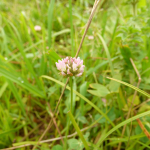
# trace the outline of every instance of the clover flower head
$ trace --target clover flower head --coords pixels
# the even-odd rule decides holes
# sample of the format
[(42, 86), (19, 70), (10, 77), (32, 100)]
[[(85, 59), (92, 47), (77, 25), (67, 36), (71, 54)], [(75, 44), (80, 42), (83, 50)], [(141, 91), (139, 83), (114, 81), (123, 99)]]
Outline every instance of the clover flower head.
[(35, 31), (41, 31), (41, 26), (37, 25), (34, 27)]
[(56, 66), (58, 70), (59, 70), (61, 75), (66, 77), (73, 76), (78, 76), (78, 77), (82, 75), (84, 70), (83, 60), (82, 61), (79, 56), (78, 58), (73, 57), (75, 58), (69, 57), (67, 57), (61, 60), (58, 60), (58, 62), (56, 62)]

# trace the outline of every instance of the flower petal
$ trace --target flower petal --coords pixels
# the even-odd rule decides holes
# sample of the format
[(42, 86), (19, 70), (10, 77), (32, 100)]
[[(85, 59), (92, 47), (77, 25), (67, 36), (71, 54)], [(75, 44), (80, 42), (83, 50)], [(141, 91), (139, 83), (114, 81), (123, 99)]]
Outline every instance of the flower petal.
[(73, 62), (72, 67), (74, 72), (75, 71), (79, 68), (77, 68), (78, 65), (77, 64)]
[(80, 73), (75, 76), (79, 76), (78, 77), (82, 75), (82, 73)]

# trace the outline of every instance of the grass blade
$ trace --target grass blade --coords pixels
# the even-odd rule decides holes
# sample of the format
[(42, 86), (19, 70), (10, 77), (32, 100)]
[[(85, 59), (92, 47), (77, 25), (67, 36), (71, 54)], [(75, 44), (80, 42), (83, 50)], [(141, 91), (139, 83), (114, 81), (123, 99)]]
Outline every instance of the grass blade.
[(148, 111), (143, 113), (142, 113), (133, 117), (126, 120), (117, 125), (108, 132), (102, 137), (101, 138), (99, 142), (98, 144), (97, 142), (97, 146), (99, 146), (108, 136), (119, 128), (125, 125), (126, 124), (130, 123), (130, 122), (142, 117), (143, 117), (150, 114), (150, 111)]
[(142, 90), (132, 85), (127, 83), (113, 78), (107, 77), (108, 79), (113, 80), (127, 86), (135, 90), (148, 97), (149, 98), (150, 98), (150, 94), (149, 94)]
[(43, 92), (39, 90), (34, 86), (29, 83), (24, 79), (20, 77), (22, 76), (18, 76), (18, 78), (15, 74), (14, 76), (13, 73), (5, 69), (0, 66), (0, 75), (1, 75), (10, 80), (13, 82), (17, 83), (17, 84), (26, 89), (32, 93), (40, 97), (44, 98), (45, 96)]
[(80, 129), (77, 124), (71, 112), (69, 110), (68, 114), (76, 130), (84, 145), (86, 149), (86, 150), (90, 150), (86, 141), (81, 131), (80, 130)]
[(8, 83), (6, 81), (1, 88), (0, 91), (0, 99), (6, 89), (8, 85)]
[(51, 47), (52, 35), (52, 26), (53, 12), (54, 8), (55, 0), (51, 0), (50, 5), (49, 3), (48, 14), (48, 41), (49, 49)]
[(28, 60), (24, 51), (24, 48), (22, 40), (19, 33), (14, 24), (13, 24), (8, 20), (4, 18), (3, 20), (4, 20), (7, 25), (8, 28), (10, 33), (11, 33), (13, 40), (14, 40), (17, 47), (20, 51), (20, 52), (24, 59), (26, 63), (27, 67), (34, 77), (40, 89), (41, 85), (40, 80), (38, 78), (34, 70), (33, 69), (32, 65), (31, 65), (32, 63)]
[(7, 80), (8, 84), (9, 84), (9, 88), (10, 88), (13, 94), (17, 101), (17, 102), (21, 109), (24, 115), (26, 115), (25, 107), (19, 94), (18, 93), (17, 89), (16, 88), (13, 83), (9, 80)]
[(114, 73), (114, 69), (113, 66), (110, 55), (108, 48), (103, 38), (100, 34), (97, 34), (102, 43), (104, 48), (109, 62), (112, 75), (113, 77)]

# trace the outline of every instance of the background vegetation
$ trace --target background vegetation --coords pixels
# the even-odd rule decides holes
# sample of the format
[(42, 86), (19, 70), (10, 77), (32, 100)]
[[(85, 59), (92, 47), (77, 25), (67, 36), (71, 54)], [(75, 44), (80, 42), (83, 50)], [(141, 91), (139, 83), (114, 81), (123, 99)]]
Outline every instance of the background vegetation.
[[(141, 130), (140, 122), (146, 130), (150, 132), (150, 111), (149, 113), (150, 105), (149, 95), (150, 89), (150, 5), (150, 0), (124, 0), (120, 1), (110, 0), (102, 0), (95, 14), (82, 46), (79, 56), (83, 59), (85, 67), (84, 76), (73, 78), (73, 87), (75, 91), (73, 99), (74, 112), (73, 115), (80, 128), (83, 132), (85, 138), (91, 149), (104, 150), (113, 150), (118, 148), (121, 141), (120, 149), (133, 150), (137, 149), (140, 150), (150, 149), (148, 136)], [(47, 127), (51, 119), (62, 91), (62, 87), (66, 80), (58, 74), (55, 63), (59, 58), (63, 58), (67, 56), (75, 56), (77, 50), (94, 3), (94, 0), (50, 0), (2, 0), (0, 3), (0, 149), (5, 149), (17, 146), (16, 150), (28, 150), (32, 149)], [(65, 149), (84, 150), (84, 145), (77, 134), (73, 135), (76, 131), (71, 122), (70, 129), (67, 134), (67, 114), (70, 103), (70, 91), (66, 89), (59, 106), (59, 114), (54, 123), (42, 139), (40, 145), (35, 149), (46, 150), (60, 150)], [(111, 77), (130, 84), (129, 85), (111, 80), (105, 77)], [(38, 32), (35, 28), (36, 24), (42, 28)], [(56, 138), (61, 136), (68, 136), (68, 140), (59, 138)], [(126, 126), (125, 131), (122, 135), (123, 126)], [(134, 92), (136, 87), (139, 92)], [(47, 80), (47, 76), (52, 77)], [(45, 78), (40, 76), (45, 75)], [(139, 118), (141, 120), (134, 120)]]

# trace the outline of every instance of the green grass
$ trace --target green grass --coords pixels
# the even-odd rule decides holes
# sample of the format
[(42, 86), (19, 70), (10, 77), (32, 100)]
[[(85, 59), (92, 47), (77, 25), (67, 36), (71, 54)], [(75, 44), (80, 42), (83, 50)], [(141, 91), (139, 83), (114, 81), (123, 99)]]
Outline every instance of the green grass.
[[(54, 112), (63, 88), (67, 79), (59, 75), (55, 64), (58, 60), (67, 56), (75, 56), (79, 46), (95, 0), (62, 0), (45, 0), (41, 1), (35, 0), (16, 0), (12, 1), (8, 0), (2, 0), (0, 3), (0, 149), (5, 149), (13, 147), (20, 146), (22, 150), (30, 150), (35, 146), (41, 150), (61, 150), (65, 147), (68, 150), (86, 149), (109, 150), (117, 149), (120, 142), (122, 142), (121, 147), (122, 150), (133, 150), (137, 149), (142, 150), (149, 149), (149, 141), (135, 119), (140, 118), (147, 131), (150, 131), (149, 123), (150, 117), (150, 102), (142, 103), (149, 99), (150, 85), (150, 33), (150, 2), (145, 0), (129, 0), (118, 1), (110, 0), (102, 0), (95, 13), (82, 45), (79, 56), (84, 62), (85, 67), (84, 74), (80, 77), (73, 78), (73, 111), (69, 128), (67, 132), (67, 125), (69, 122), (68, 109), (70, 106), (70, 88), (68, 83), (58, 108), (59, 112), (58, 116), (55, 114), (56, 123), (66, 143), (67, 144), (63, 144), (55, 125), (53, 123), (40, 142), (39, 140), (41, 136), (46, 129), (51, 119), (47, 103), (49, 103), (53, 113)], [(130, 61), (131, 57), (141, 77), (140, 87), (136, 87), (138, 81), (138, 77)], [(133, 97), (135, 91), (137, 91), (136, 96), (129, 119), (125, 119), (130, 108)], [(124, 125), (127, 125), (124, 135), (120, 136)], [(37, 25), (41, 26), (41, 31), (37, 31), (33, 28)]]

